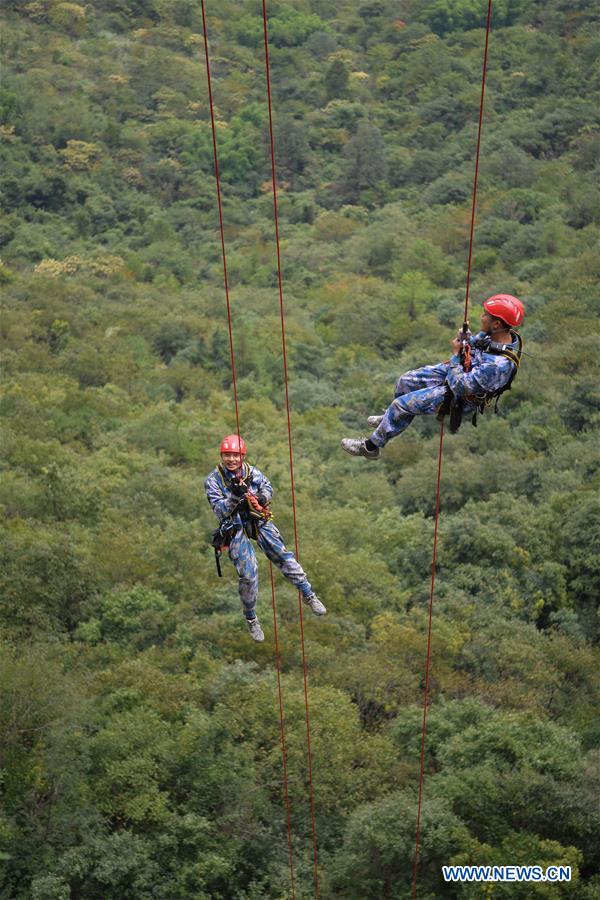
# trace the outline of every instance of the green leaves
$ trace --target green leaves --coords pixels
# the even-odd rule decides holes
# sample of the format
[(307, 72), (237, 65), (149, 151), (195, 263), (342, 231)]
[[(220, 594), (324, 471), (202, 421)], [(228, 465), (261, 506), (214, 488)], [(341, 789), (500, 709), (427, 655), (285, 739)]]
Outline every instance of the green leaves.
[[(417, 13), (417, 18), (426, 23), (438, 34), (443, 35), (449, 32), (485, 27), (487, 10), (487, 0), (427, 0), (421, 6)], [(500, 0), (494, 7), (494, 28), (513, 24), (517, 17), (531, 6), (530, 0)]]
[[(215, 524), (201, 482), (217, 460), (219, 438), (236, 429), (201, 22), (197, 0), (99, 0), (93, 3), (6, 3), (0, 129), (3, 360), (0, 627), (13, 649), (0, 652), (0, 745), (4, 804), (0, 825), (3, 897), (49, 900), (75, 895), (106, 900), (256, 900), (290, 893), (268, 566), (261, 557), (259, 611), (268, 640), (250, 644), (230, 563), (217, 581), (207, 536)], [(386, 409), (401, 371), (448, 357), (450, 340), (462, 317), (486, 0), (273, 2), (268, 12), (295, 485), (301, 561), (329, 610), (324, 620), (305, 619), (319, 864), (326, 896), (405, 899), (411, 890), (439, 425), (423, 418), (387, 447), (379, 465), (349, 458), (338, 449), (343, 434), (366, 434), (366, 417)], [(594, 481), (597, 464), (597, 234), (595, 202), (593, 5), (499, 0), (494, 5), (471, 287), (471, 328), (483, 296), (507, 290), (525, 298), (524, 363), (500, 410), (445, 441), (431, 657), (419, 896), (443, 897), (442, 862), (570, 864), (582, 898), (595, 891), (588, 873), (598, 869), (596, 779), (598, 541)], [(274, 481), (276, 522), (292, 547), (293, 537), (260, 4), (210, 0), (207, 7), (240, 420), (251, 458)], [(303, 679), (296, 595), (275, 573), (297, 894), (310, 894), (312, 857)]]
[[(268, 19), (269, 40), (277, 47), (293, 47), (304, 43), (311, 34), (328, 30), (326, 23), (317, 15), (301, 11), (286, 3), (276, 3), (273, 7)], [(263, 23), (258, 4), (254, 15), (244, 15), (238, 18), (235, 28), (235, 35), (238, 41), (247, 46), (258, 48), (263, 44)]]

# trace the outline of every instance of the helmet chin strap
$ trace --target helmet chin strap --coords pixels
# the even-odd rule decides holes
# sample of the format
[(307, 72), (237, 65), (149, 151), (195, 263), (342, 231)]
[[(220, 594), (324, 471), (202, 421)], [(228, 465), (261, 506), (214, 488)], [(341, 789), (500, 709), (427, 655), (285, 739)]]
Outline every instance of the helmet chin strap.
[(510, 326), (500, 320), (496, 320), (500, 323), (496, 328), (492, 322), (490, 331), (486, 332), (493, 338), (495, 334), (496, 335), (501, 333), (503, 334), (510, 333)]

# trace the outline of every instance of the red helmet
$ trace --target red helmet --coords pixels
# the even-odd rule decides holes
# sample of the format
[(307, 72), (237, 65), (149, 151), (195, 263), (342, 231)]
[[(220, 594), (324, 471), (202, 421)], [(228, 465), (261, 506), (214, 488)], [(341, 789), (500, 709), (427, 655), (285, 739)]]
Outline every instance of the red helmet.
[(246, 456), (246, 445), (243, 439), (236, 434), (232, 434), (223, 438), (220, 447), (220, 453), (238, 453), (242, 456)]
[(510, 326), (516, 327), (522, 323), (524, 316), (524, 308), (522, 302), (517, 298), (508, 294), (496, 294), (487, 299), (483, 304), (484, 309), (492, 316), (500, 319), (505, 322)]

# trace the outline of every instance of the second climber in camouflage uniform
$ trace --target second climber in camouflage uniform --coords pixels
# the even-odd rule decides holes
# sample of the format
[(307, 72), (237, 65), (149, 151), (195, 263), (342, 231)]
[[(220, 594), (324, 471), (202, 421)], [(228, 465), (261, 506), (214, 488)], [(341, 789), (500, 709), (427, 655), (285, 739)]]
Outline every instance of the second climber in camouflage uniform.
[(258, 590), (258, 566), (252, 540), (256, 542), (267, 557), (300, 592), (303, 600), (315, 615), (324, 615), (327, 609), (313, 591), (305, 573), (292, 552), (285, 547), (282, 536), (271, 520), (269, 508), (274, 491), (267, 478), (255, 467), (250, 467), (245, 461), (246, 443), (236, 435), (229, 435), (220, 443), (221, 462), (205, 479), (205, 489), (208, 500), (220, 523), (219, 533), (222, 537), (222, 548), (227, 547), (229, 556), (235, 567), (239, 580), (239, 593), (251, 637), (256, 641), (264, 641), (264, 635), (256, 613)]
[(378, 460), (381, 450), (389, 440), (401, 433), (410, 425), (416, 415), (436, 415), (450, 392), (451, 399), (461, 401), (463, 413), (476, 412), (482, 401), (498, 395), (510, 382), (514, 376), (520, 355), (521, 339), (511, 328), (521, 325), (524, 315), (523, 303), (514, 296), (499, 293), (484, 302), (481, 318), (482, 332), (468, 339), (471, 351), (471, 368), (466, 372), (460, 355), (461, 343), (459, 337), (453, 341), (454, 354), (449, 361), (412, 370), (402, 375), (396, 385), (394, 400), (382, 416), (369, 416), (368, 425), (376, 426), (369, 438), (356, 439), (346, 438), (341, 441), (342, 448), (352, 455)]

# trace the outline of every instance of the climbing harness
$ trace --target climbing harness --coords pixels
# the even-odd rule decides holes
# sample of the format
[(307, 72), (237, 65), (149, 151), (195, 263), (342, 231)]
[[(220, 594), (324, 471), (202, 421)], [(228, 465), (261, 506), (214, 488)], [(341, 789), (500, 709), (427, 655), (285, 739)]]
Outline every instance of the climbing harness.
[[(508, 380), (502, 387), (495, 391), (467, 397), (467, 399), (475, 402), (477, 407), (472, 417), (472, 425), (477, 427), (477, 415), (482, 414), (494, 403), (494, 412), (498, 414), (498, 404), (501, 396), (510, 389), (519, 369), (523, 352), (523, 341), (519, 333), (511, 329), (512, 344), (501, 344), (486, 337), (478, 340), (475, 346), (489, 353), (503, 356), (513, 362), (513, 368)], [(516, 342), (517, 346), (516, 351), (511, 345)]]
[[(492, 341), (490, 336), (476, 339), (473, 347), (487, 353), (504, 356), (513, 364), (510, 376), (505, 384), (496, 391), (467, 395), (463, 398), (456, 398), (449, 386), (436, 415), (439, 421), (449, 414), (450, 431), (453, 435), (458, 431), (462, 422), (465, 403), (469, 402), (475, 404), (476, 408), (472, 415), (472, 426), (477, 427), (477, 416), (482, 415), (494, 402), (494, 411), (498, 414), (498, 405), (501, 395), (511, 389), (515, 377), (519, 369), (523, 352), (523, 341), (519, 333), (510, 329), (513, 340), (510, 344), (504, 344)], [(470, 371), (470, 356), (471, 348), (469, 344), (468, 369), (466, 362), (461, 362), (465, 371)], [(514, 342), (518, 346), (513, 349)]]
[[(243, 462), (240, 476), (235, 479), (235, 484), (240, 485), (244, 484), (248, 487), (247, 491), (239, 498), (239, 502), (235, 509), (230, 515), (231, 517), (236, 512), (246, 512), (255, 523), (258, 521), (269, 521), (273, 516), (268, 503), (261, 504), (257, 496), (249, 490), (253, 474), (256, 468), (256, 463), (251, 469), (247, 463)], [(220, 464), (217, 468), (219, 473), (223, 489), (227, 491), (227, 487), (224, 468)], [(247, 535), (255, 539), (258, 536), (254, 533)], [(243, 505), (246, 504), (245, 510)]]

